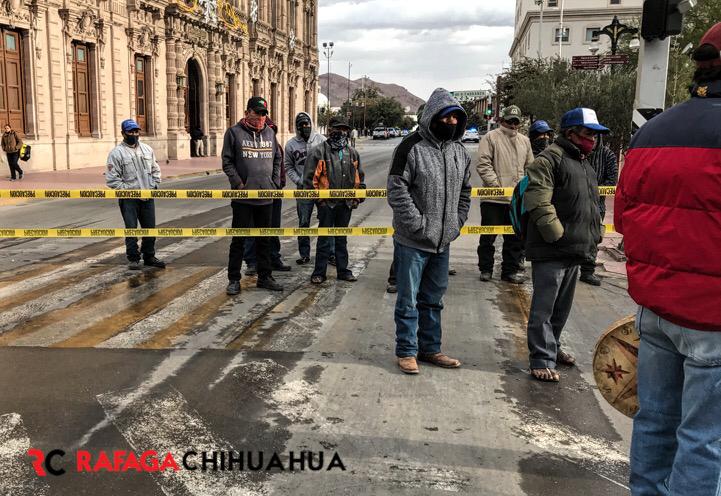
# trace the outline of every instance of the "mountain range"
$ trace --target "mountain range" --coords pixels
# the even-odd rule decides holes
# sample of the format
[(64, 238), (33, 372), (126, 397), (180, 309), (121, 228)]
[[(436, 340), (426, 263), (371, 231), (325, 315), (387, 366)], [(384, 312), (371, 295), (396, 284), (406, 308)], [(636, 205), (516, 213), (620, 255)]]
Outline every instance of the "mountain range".
[[(409, 107), (411, 113), (415, 113), (417, 110), (425, 101), (410, 92), (405, 88), (396, 84), (389, 84), (376, 82), (369, 78), (362, 78), (354, 80), (350, 80), (350, 95), (352, 96), (355, 90), (363, 87), (363, 85), (376, 87), (381, 95), (397, 99), (403, 107)], [(334, 73), (330, 73), (330, 95), (332, 107), (340, 107), (348, 98), (348, 78)], [(328, 73), (319, 76), (320, 81), (321, 93), (327, 96), (328, 78)]]

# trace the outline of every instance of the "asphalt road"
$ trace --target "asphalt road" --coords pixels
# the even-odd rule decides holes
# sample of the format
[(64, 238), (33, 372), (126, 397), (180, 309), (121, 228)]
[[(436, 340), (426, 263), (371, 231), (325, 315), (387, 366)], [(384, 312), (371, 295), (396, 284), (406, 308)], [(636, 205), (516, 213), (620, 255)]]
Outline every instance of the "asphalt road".
[[(527, 373), (525, 330), (531, 287), (478, 281), (476, 237), (464, 237), (453, 243), (451, 263), (456, 270), (444, 302), (444, 351), (464, 361), (460, 371), (422, 367), (419, 377), (402, 376), (394, 365), (393, 297), (383, 291), (393, 251), (390, 238), (349, 238), (351, 265), (360, 280), (354, 284), (336, 281), (333, 272), (321, 288), (309, 285), (311, 268), (295, 266), (296, 240), (283, 239), (283, 253), (293, 272), (275, 275), (287, 290), (277, 295), (254, 288), (254, 279), (244, 279), (240, 297), (225, 296), (228, 239), (159, 239), (157, 255), (170, 263), (166, 271), (127, 272), (122, 240), (0, 240), (0, 495), (75, 495), (432, 494), (547, 495), (551, 494), (626, 495), (630, 422), (605, 404), (593, 385), (590, 360), (596, 339), (607, 326), (635, 309), (625, 290), (625, 280), (608, 274), (601, 289), (579, 284), (575, 305), (565, 332), (565, 347), (580, 360), (577, 368), (563, 370), (560, 385), (532, 382)], [(185, 452), (215, 451), (230, 451), (263, 453), (266, 466), (275, 451), (287, 470), (189, 471), (77, 473), (74, 455), (79, 450), (88, 450), (95, 461), (101, 451), (171, 452), (179, 462)], [(0, 208), (0, 227), (120, 227), (120, 214), (114, 200), (58, 200)], [(179, 227), (230, 226), (230, 208), (225, 201), (156, 201), (158, 225)], [(370, 187), (383, 187), (396, 140), (364, 143), (359, 147)], [(390, 225), (390, 211), (384, 200), (368, 200), (353, 213), (352, 225)], [(32, 469), (27, 449), (66, 451), (51, 464), (68, 470), (64, 475), (37, 477)], [(325, 454), (323, 470), (288, 470), (289, 457), (303, 451)], [(226, 188), (223, 175), (168, 182), (166, 188)], [(297, 220), (293, 201), (284, 203), (283, 225), (293, 226)], [(479, 224), (479, 206), (475, 199), (469, 224)], [(335, 452), (347, 470), (328, 466)]]

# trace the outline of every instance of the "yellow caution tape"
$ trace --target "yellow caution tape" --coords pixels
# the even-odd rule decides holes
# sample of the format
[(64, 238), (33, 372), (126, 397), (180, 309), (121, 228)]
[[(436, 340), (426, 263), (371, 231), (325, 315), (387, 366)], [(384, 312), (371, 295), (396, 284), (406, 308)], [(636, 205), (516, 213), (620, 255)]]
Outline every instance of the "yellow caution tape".
[[(349, 189), (327, 190), (120, 190), (102, 189), (80, 190), (57, 190), (41, 189), (39, 190), (0, 190), (0, 198), (7, 199), (222, 199), (226, 200), (239, 199), (244, 200), (267, 199), (340, 199), (387, 198), (387, 191), (383, 189)], [(503, 198), (512, 196), (513, 188), (473, 188), (471, 197), (476, 198)], [(616, 187), (599, 187), (600, 195), (614, 195)]]
[[(139, 237), (147, 236), (152, 237), (255, 237), (276, 236), (280, 237), (319, 236), (388, 236), (393, 234), (394, 230), (390, 227), (358, 227), (336, 228), (204, 228), (164, 228), (142, 229), (106, 228), (58, 229), (38, 229), (0, 228), (0, 238), (100, 238)], [(467, 226), (461, 229), (461, 235), (486, 235), (513, 234), (512, 226)], [(614, 226), (610, 224), (604, 226), (607, 233), (615, 231)]]

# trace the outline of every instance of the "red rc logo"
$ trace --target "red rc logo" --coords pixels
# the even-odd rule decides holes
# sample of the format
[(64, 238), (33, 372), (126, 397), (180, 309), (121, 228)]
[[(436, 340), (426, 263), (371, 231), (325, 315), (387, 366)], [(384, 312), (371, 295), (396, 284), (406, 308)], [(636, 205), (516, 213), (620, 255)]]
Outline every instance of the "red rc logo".
[[(161, 458), (156, 451), (145, 451), (138, 456), (135, 452), (122, 450), (114, 451), (109, 455), (101, 450), (94, 459), (93, 454), (85, 450), (80, 450), (75, 453), (75, 472), (126, 472), (132, 470), (139, 472), (155, 472), (168, 470), (179, 471), (179, 467), (171, 453), (165, 453)], [(48, 473), (55, 476), (62, 475), (67, 471), (61, 467), (62, 460), (66, 454), (64, 450), (54, 449), (46, 454), (38, 449), (32, 448), (28, 450), (28, 454), (32, 459), (32, 465), (35, 472), (38, 476), (45, 477)]]

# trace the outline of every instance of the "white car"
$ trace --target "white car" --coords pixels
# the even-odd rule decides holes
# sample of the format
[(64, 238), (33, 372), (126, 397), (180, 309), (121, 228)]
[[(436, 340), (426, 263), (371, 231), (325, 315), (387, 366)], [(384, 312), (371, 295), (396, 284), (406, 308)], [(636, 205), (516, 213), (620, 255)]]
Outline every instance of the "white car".
[(380, 139), (385, 139), (389, 138), (387, 130), (385, 127), (378, 127), (373, 130), (372, 136), (373, 140)]
[(468, 129), (470, 130), (466, 130), (461, 140), (463, 142), (474, 142), (478, 143), (480, 141), (480, 137), (478, 131), (473, 129)]

